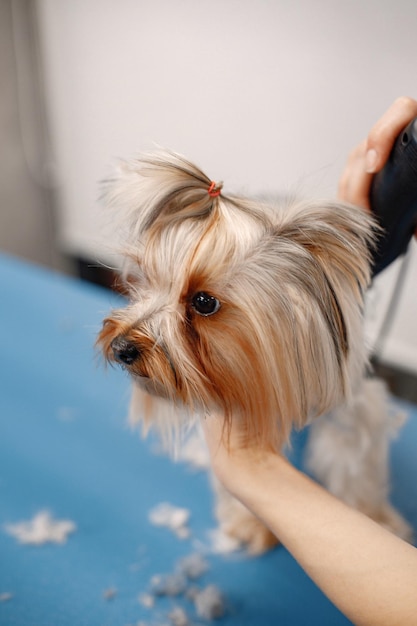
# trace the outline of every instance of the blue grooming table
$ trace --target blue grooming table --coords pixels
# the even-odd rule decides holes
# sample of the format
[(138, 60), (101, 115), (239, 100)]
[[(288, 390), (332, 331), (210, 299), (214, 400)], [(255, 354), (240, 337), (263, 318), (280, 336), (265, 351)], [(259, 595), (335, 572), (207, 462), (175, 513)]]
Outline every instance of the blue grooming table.
[[(195, 552), (196, 545), (209, 546), (208, 533), (216, 526), (212, 511), (212, 498), (207, 476), (154, 452), (154, 444), (131, 431), (125, 423), (129, 398), (129, 381), (122, 371), (102, 367), (95, 354), (94, 341), (104, 315), (119, 301), (117, 296), (104, 290), (33, 266), (6, 256), (0, 256), (0, 625), (5, 626), (126, 626), (130, 624), (170, 624), (167, 616), (174, 604), (184, 607), (193, 624), (209, 623), (196, 617), (192, 603), (184, 597), (158, 599), (153, 608), (145, 608), (137, 597), (148, 590), (152, 576), (172, 572), (179, 559)], [(303, 572), (288, 552), (282, 547), (256, 559), (241, 554), (227, 555), (206, 554), (209, 568), (197, 585), (216, 584), (226, 596), (227, 614), (217, 622), (223, 626), (345, 625), (350, 623), (337, 611)], [(392, 500), (417, 530), (417, 409), (403, 404), (412, 415), (392, 447)], [(5, 531), (6, 525), (29, 519), (45, 508), (56, 518), (72, 520), (78, 527), (65, 544), (21, 545)], [(152, 525), (147, 518), (150, 510), (161, 501), (189, 509), (191, 537), (180, 540), (170, 530)], [(294, 460), (299, 465), (306, 435), (295, 437)]]

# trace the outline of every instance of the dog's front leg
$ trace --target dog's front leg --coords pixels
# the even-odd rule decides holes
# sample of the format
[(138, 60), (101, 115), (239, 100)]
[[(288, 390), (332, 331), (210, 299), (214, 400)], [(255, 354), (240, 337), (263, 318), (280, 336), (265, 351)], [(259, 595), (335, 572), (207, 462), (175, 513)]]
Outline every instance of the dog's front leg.
[(215, 505), (215, 512), (220, 526), (220, 530), (229, 536), (239, 541), (240, 544), (245, 546), (250, 554), (254, 555), (258, 555), (270, 549), (279, 543), (275, 535), (264, 525), (240, 502), (229, 493), (216, 478), (212, 474), (212, 482), (216, 500)]

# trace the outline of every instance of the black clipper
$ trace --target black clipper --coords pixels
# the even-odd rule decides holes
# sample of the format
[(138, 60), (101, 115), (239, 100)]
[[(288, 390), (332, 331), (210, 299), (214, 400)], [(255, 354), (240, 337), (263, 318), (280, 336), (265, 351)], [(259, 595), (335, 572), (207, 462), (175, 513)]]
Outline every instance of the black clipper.
[(376, 174), (373, 180), (370, 193), (370, 202), (372, 211), (382, 229), (382, 233), (378, 235), (377, 249), (374, 254), (373, 277), (383, 270), (399, 256), (406, 252), (409, 243), (417, 226), (417, 117), (401, 132), (397, 140), (386, 164), (382, 170)]

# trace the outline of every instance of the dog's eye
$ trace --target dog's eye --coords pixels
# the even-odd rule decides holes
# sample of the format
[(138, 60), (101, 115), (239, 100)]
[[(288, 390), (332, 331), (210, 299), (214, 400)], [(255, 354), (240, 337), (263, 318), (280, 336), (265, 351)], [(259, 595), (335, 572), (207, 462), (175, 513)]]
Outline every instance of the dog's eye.
[(209, 316), (217, 312), (221, 306), (218, 299), (210, 295), (205, 292), (197, 292), (192, 299), (192, 306), (195, 311), (200, 315), (205, 316)]

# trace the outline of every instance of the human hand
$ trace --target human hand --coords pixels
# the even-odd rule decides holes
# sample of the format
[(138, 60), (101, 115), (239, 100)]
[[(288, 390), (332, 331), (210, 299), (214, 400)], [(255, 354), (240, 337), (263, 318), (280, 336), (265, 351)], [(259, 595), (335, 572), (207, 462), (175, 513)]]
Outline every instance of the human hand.
[(240, 492), (242, 486), (247, 485), (251, 478), (256, 479), (256, 474), (262, 471), (272, 459), (282, 458), (285, 463), (284, 459), (272, 450), (263, 448), (258, 443), (248, 441), (245, 431), (244, 426), (237, 416), (233, 418), (229, 424), (225, 424), (223, 416), (215, 413), (208, 415), (202, 420), (201, 424), (210, 455), (212, 470), (221, 483), (234, 495), (238, 498), (242, 496)]
[(369, 132), (368, 137), (351, 152), (340, 180), (338, 191), (338, 197), (342, 200), (370, 210), (369, 194), (373, 175), (382, 169), (386, 162), (398, 135), (417, 114), (417, 101), (408, 97), (399, 97), (390, 107)]

